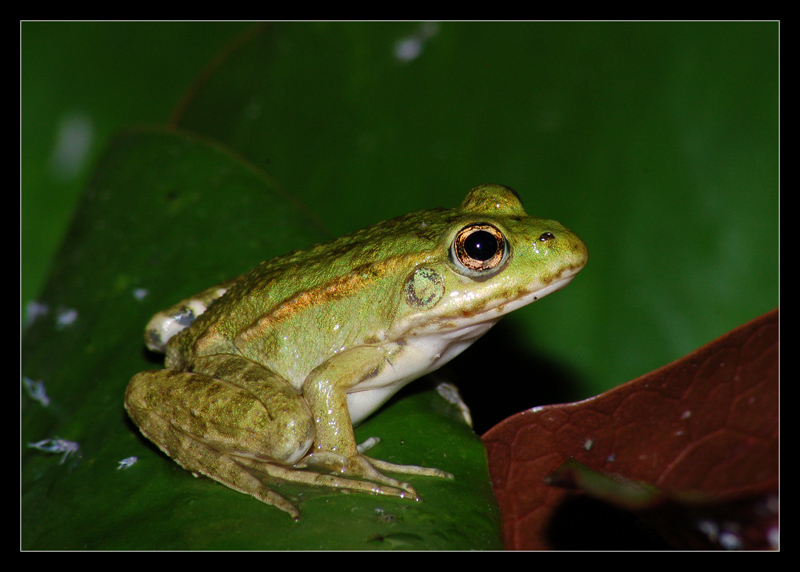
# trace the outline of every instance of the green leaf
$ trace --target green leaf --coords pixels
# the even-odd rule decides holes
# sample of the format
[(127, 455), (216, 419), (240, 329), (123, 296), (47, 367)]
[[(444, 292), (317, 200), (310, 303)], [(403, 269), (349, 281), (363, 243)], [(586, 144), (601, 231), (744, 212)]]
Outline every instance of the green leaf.
[[(23, 547), (31, 549), (210, 549), (293, 549), (499, 548), (499, 513), (491, 491), (483, 445), (455, 409), (433, 390), (407, 393), (357, 430), (360, 441), (377, 435), (383, 440), (370, 453), (385, 460), (441, 467), (456, 474), (456, 480), (410, 479), (423, 497), (421, 502), (298, 488), (292, 491), (304, 514), (296, 523), (284, 513), (205, 479), (195, 479), (143, 438), (124, 413), (123, 396), (128, 380), (138, 371), (160, 366), (161, 357), (146, 354), (141, 334), (148, 317), (160, 308), (295, 246), (306, 246), (324, 236), (292, 200), (275, 190), (263, 174), (241, 159), (197, 137), (158, 129), (127, 132), (116, 140), (101, 163), (58, 258), (58, 264), (41, 301), (50, 309), (27, 330), (23, 350), (24, 376), (43, 385), (49, 403), (23, 398), (23, 444), (59, 438), (78, 444), (77, 453), (53, 455), (28, 445), (22, 456)], [(120, 470), (119, 462), (134, 455), (139, 460), (131, 466)]]

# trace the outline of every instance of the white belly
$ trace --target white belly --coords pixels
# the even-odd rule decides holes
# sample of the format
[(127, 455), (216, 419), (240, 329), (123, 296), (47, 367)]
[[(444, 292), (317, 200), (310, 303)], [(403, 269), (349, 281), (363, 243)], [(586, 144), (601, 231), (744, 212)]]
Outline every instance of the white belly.
[(357, 386), (347, 396), (348, 405), (353, 425), (357, 424), (377, 409), (406, 384), (439, 368), (455, 357), (475, 341), (496, 323), (497, 319), (459, 329), (453, 332), (442, 332), (408, 337), (400, 343), (395, 343), (397, 350), (383, 369), (380, 374)]

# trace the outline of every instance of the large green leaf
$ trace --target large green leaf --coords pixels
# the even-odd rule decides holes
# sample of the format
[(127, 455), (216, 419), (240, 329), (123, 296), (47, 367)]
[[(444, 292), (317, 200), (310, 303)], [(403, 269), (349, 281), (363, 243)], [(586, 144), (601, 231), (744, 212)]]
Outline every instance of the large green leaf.
[[(414, 479), (424, 502), (294, 489), (304, 514), (299, 524), (281, 512), (205, 479), (194, 479), (142, 438), (123, 412), (122, 399), (127, 381), (135, 372), (152, 368), (159, 357), (145, 355), (141, 330), (149, 315), (165, 305), (295, 245), (307, 244), (323, 236), (300, 210), (248, 164), (201, 139), (163, 130), (142, 130), (119, 136), (102, 162), (65, 243), (55, 273), (41, 300), (50, 308), (27, 332), (23, 356), (27, 377), (44, 383), (49, 404), (26, 398), (23, 403), (23, 443), (58, 437), (78, 444), (78, 451), (68, 456), (48, 455), (36, 447), (23, 450), (23, 546), (27, 548), (348, 548), (499, 548), (499, 515), (490, 489), (484, 448), (457, 410), (431, 388), (394, 402), (379, 416), (358, 429), (360, 440), (379, 435), (382, 441), (371, 454), (392, 461), (438, 466), (457, 475), (456, 480)], [(118, 469), (118, 463), (133, 455), (140, 460), (127, 469)]]

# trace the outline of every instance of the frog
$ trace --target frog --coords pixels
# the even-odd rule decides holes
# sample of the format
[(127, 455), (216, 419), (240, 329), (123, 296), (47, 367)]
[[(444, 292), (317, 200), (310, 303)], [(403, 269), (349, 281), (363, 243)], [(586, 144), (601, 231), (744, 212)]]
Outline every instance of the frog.
[(165, 353), (164, 368), (138, 373), (128, 383), (124, 406), (141, 433), (181, 466), (299, 518), (299, 507), (268, 484), (277, 480), (320, 488), (421, 500), (411, 483), (418, 476), (452, 480), (453, 474), (436, 467), (390, 463), (371, 456), (356, 442), (354, 428), (408, 383), (442, 367), (488, 331), (503, 316), (566, 286), (588, 261), (585, 242), (558, 222), (527, 215), (517, 191), (500, 184), (484, 184), (471, 189), (458, 207), (423, 210), (381, 222), (335, 239), (265, 261), (249, 272), (200, 292), (155, 315), (145, 328), (145, 342), (150, 350)]

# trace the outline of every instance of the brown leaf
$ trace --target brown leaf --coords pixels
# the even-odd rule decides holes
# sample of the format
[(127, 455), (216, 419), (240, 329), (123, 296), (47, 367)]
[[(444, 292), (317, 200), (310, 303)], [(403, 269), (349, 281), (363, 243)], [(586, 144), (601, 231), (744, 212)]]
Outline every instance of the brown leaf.
[[(778, 317), (777, 309), (725, 335), (677, 361), (595, 397), (577, 403), (534, 408), (506, 419), (482, 436), (488, 452), (493, 484), (503, 515), (505, 546), (511, 549), (541, 549), (559, 547), (553, 533), (557, 521), (559, 529), (573, 530), (583, 518), (568, 509), (582, 493), (545, 483), (545, 478), (570, 457), (580, 466), (653, 492), (648, 501), (634, 509), (676, 547), (775, 547), (777, 532), (778, 444)], [(603, 493), (604, 500), (625, 507), (622, 497)], [(582, 487), (580, 478), (572, 478), (572, 483), (592, 493), (593, 486)], [(757, 515), (756, 522), (741, 515)], [(735, 543), (729, 533), (739, 533)]]

